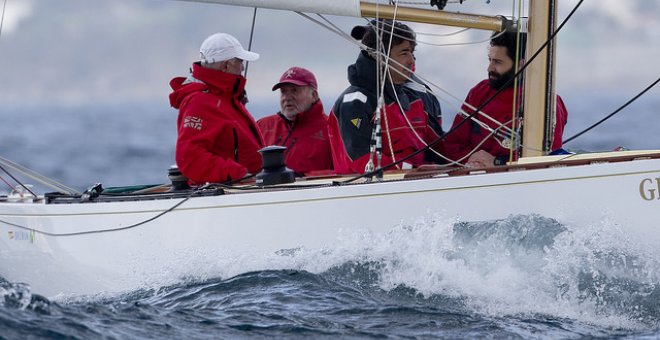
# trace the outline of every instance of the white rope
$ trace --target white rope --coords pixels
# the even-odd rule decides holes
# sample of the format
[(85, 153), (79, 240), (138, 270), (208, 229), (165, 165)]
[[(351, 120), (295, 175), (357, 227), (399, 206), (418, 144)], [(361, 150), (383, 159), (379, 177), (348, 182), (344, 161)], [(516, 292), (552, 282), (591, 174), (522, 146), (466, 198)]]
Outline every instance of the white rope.
[[(470, 117), (474, 121), (484, 128), (499, 136), (503, 138), (511, 138), (511, 136), (516, 135), (512, 129), (493, 118), (484, 112), (480, 110), (479, 114), (493, 123), (498, 127), (494, 129), (485, 123), (480, 121), (476, 115), (471, 115), (464, 111), (462, 108), (458, 108), (458, 113), (464, 117)], [(413, 79), (405, 74), (398, 72), (411, 82), (421, 86), (424, 85), (417, 82)], [(477, 108), (466, 102), (462, 101), (462, 105), (466, 106), (475, 112)], [(395, 63), (408, 70), (413, 72), (394, 60), (391, 60)], [(437, 98), (441, 98), (432, 91), (429, 92)], [(507, 148), (507, 147), (498, 140), (498, 143), (504, 147)], [(421, 76), (417, 75), (420, 79), (424, 80)], [(498, 130), (506, 130), (503, 132), (498, 132)], [(396, 98), (398, 104), (400, 105), (398, 98)], [(404, 118), (408, 121), (408, 119), (404, 114)], [(454, 97), (457, 101), (461, 101), (455, 97)], [(451, 95), (448, 91), (447, 93)]]
[[(495, 129), (483, 122), (473, 115), (469, 118), (490, 132), (468, 155), (475, 151), (484, 143), (486, 139), (495, 136), (503, 139), (494, 138), (503, 148), (510, 148), (504, 145), (502, 140), (510, 139), (514, 136), (512, 145), (519, 143), (518, 133), (507, 126), (511, 121), (504, 123), (498, 121), (482, 111), (478, 114), (485, 119), (496, 125)], [(297, 12), (298, 14), (340, 36), (364, 50), (376, 53), (376, 59), (379, 63), (383, 56), (387, 61), (395, 64), (412, 73), (412, 70), (394, 60), (389, 58), (389, 50), (387, 54), (382, 53), (380, 47), (375, 51), (356, 40), (333, 24), (323, 16), (317, 15), (329, 24), (327, 25), (322, 23), (314, 19), (303, 13)], [(475, 112), (477, 108), (464, 101), (438, 85), (418, 74), (415, 75), (428, 85), (437, 89), (460, 104), (460, 107), (431, 90), (432, 91), (426, 91), (441, 101), (449, 105), (465, 118), (471, 116), (461, 108), (464, 105)], [(426, 146), (429, 145), (417, 132), (412, 125), (407, 116), (403, 114), (406, 123), (411, 129), (416, 137)], [(441, 154), (432, 148), (428, 148), (434, 153), (452, 164), (459, 164), (464, 158), (457, 160), (452, 160)], [(388, 134), (389, 145), (392, 156), (394, 155), (390, 137), (387, 120), (385, 123), (386, 128), (384, 132)], [(413, 83), (423, 86), (410, 77), (396, 70), (394, 70)], [(380, 77), (377, 77), (379, 81), (378, 87), (383, 88), (379, 94), (383, 97), (384, 83), (380, 84)], [(394, 90), (396, 100), (400, 110), (403, 112), (402, 106)], [(472, 44), (487, 42), (493, 38), (489, 37), (488, 39), (475, 42)], [(438, 44), (435, 46), (446, 46), (455, 44)], [(394, 37), (393, 26), (392, 27), (390, 38)], [(382, 40), (378, 35), (377, 44)], [(389, 66), (385, 72), (388, 74)], [(389, 77), (391, 83), (391, 75), (387, 74)], [(396, 7), (395, 9), (395, 19), (396, 17)], [(469, 43), (459, 43), (462, 44), (471, 44)]]
[[(390, 62), (390, 52), (394, 35), (394, 31), (398, 7), (398, 2), (395, 6), (390, 33), (390, 39), (388, 43), (388, 50), (385, 57), (385, 65), (384, 72), (383, 76), (389, 78), (391, 84), (392, 83), (389, 64)], [(387, 135), (388, 144), (390, 151), (391, 158), (393, 163), (396, 163), (396, 159), (393, 148), (392, 140), (389, 128), (388, 119), (387, 114), (383, 114), (384, 118), (385, 126), (386, 127), (385, 132)], [(383, 99), (384, 103), (385, 78), (382, 81), (382, 86), (380, 95)], [(403, 116), (407, 118), (404, 111), (402, 109), (400, 103), (399, 107)], [(382, 40), (379, 37), (378, 41)], [(394, 91), (395, 95), (396, 97), (396, 91)], [(376, 58), (379, 60), (382, 58)]]

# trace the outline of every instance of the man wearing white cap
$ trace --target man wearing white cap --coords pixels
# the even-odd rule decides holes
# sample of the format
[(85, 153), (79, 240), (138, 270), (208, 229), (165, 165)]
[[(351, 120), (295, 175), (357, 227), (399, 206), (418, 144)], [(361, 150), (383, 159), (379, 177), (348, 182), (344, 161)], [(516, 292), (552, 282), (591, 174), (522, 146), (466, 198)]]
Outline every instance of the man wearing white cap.
[(257, 121), (266, 145), (279, 145), (287, 147), (285, 162), (298, 175), (306, 175), (321, 174), (319, 170), (332, 170), (332, 157), (327, 128), (328, 117), (325, 113), (322, 103), (318, 95), (317, 81), (313, 73), (304, 68), (294, 66), (285, 71), (272, 89), (273, 91), (280, 90), (280, 111)]
[(258, 173), (261, 169), (261, 157), (258, 152), (264, 145), (260, 132), (253, 118), (244, 105), (244, 88), (246, 80), (241, 74), (244, 68), (243, 60), (252, 61), (259, 59), (259, 54), (245, 50), (233, 36), (225, 33), (217, 33), (207, 38), (202, 44), (200, 50), (200, 61), (193, 63), (192, 72), (187, 78), (177, 77), (170, 81), (170, 85), (173, 90), (169, 97), (171, 106), (180, 110), (177, 122), (178, 134), (176, 149), (176, 163), (183, 175), (187, 177), (192, 184), (202, 184), (208, 182), (223, 182), (242, 178), (249, 173)]

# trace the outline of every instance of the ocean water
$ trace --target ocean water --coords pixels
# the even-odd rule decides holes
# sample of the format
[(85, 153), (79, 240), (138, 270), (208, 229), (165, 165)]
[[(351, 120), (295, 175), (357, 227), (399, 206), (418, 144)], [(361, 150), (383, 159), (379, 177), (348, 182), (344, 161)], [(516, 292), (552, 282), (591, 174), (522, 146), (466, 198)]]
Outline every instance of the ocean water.
[[(660, 251), (656, 245), (629, 238), (621, 227), (602, 221), (591, 226), (576, 229), (539, 216), (520, 215), (503, 220), (468, 224), (442, 220), (421, 220), (414, 224), (395, 227), (390, 234), (381, 237), (348, 239), (341, 249), (310, 250), (274, 261), (250, 263), (249, 268), (259, 268), (227, 277), (187, 277), (169, 286), (145, 287), (118, 295), (71, 296), (48, 299), (33, 291), (24, 283), (0, 281), (0, 337), (10, 339), (35, 338), (154, 338), (476, 338), (566, 339), (581, 338), (659, 338), (660, 334)], [(240, 257), (223, 261), (244, 261)]]
[[(246, 269), (181, 279), (170, 285), (145, 287), (115, 295), (45, 297), (23, 282), (10, 282), (0, 276), (0, 339), (51, 338), (69, 339), (202, 338), (420, 338), (510, 338), (535, 339), (619, 338), (660, 339), (660, 247), (626, 234), (625, 226), (615, 225), (605, 217), (588, 225), (563, 225), (541, 216), (520, 215), (501, 220), (467, 224), (436, 216), (432, 218), (421, 216), (415, 224), (394, 226), (390, 234), (372, 239), (349, 234), (341, 249), (312, 249), (276, 259), (257, 260), (242, 266), (243, 258), (221, 260)], [(176, 112), (165, 105), (138, 104), (66, 108), (18, 107), (2, 109), (3, 123), (0, 127), (0, 155), (80, 190), (98, 181), (107, 186), (166, 182), (167, 168), (173, 163)], [(660, 144), (657, 133), (639, 141), (632, 138), (617, 140), (626, 126), (641, 126), (654, 112), (651, 106), (636, 116), (628, 116), (616, 124), (599, 128), (616, 141), (587, 136), (576, 144), (579, 149), (606, 150), (621, 144), (634, 148), (657, 148)], [(587, 117), (576, 117), (572, 122), (594, 122)]]

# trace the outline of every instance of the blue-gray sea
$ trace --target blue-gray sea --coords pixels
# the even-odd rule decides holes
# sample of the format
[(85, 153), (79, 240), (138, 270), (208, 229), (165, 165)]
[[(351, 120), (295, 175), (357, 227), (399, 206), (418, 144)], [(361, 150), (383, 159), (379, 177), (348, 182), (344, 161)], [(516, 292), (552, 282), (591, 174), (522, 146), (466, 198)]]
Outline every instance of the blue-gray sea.
[[(12, 282), (0, 277), (0, 339), (133, 339), (334, 338), (345, 339), (392, 338), (428, 339), (439, 338), (498, 338), (547, 339), (612, 338), (660, 339), (660, 245), (649, 245), (626, 234), (625, 226), (613, 225), (605, 217), (577, 230), (541, 216), (521, 215), (498, 221), (468, 224), (439, 220), (420, 223), (384, 244), (356, 245), (338, 261), (326, 266), (305, 265), (304, 258), (287, 268), (289, 258), (258, 271), (249, 271), (230, 277), (188, 277), (170, 286), (146, 287), (117, 295), (46, 297), (30, 288), (29, 282)], [(167, 168), (173, 164), (176, 112), (163, 103), (63, 107), (27, 105), (0, 108), (0, 155), (79, 190), (98, 182), (108, 186), (167, 182)], [(660, 102), (656, 100), (641, 104), (566, 146), (570, 149), (600, 151), (622, 146), (631, 149), (660, 149), (660, 136), (654, 128)], [(567, 98), (570, 116), (566, 136), (572, 135), (610, 112), (623, 101), (604, 99), (597, 109), (581, 102), (578, 98)], [(313, 261), (330, 261), (324, 252), (317, 253)]]

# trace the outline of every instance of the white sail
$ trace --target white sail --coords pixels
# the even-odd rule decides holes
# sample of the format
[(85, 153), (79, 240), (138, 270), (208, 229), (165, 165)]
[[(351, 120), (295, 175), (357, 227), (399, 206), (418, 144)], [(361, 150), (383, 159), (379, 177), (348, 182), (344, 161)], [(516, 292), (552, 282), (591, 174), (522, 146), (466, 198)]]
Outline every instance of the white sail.
[(287, 10), (301, 12), (325, 14), (342, 16), (361, 17), (360, 0), (180, 0), (183, 1), (213, 3), (237, 6), (265, 8), (266, 9)]
[(214, 3), (227, 5), (270, 9), (353, 17), (373, 17), (377, 16), (382, 18), (399, 20), (471, 28), (499, 31), (504, 30), (508, 23), (505, 17), (493, 17), (464, 13), (453, 13), (435, 10), (430, 7), (424, 9), (399, 6), (394, 6), (384, 3), (353, 0), (342, 0), (332, 1), (312, 0), (308, 1), (302, 0), (179, 0), (194, 2)]

